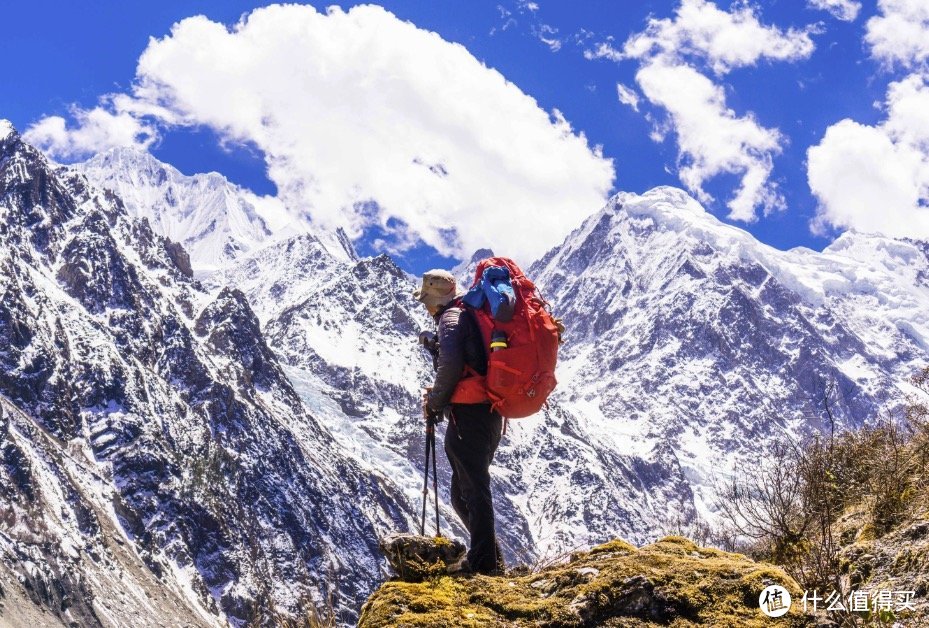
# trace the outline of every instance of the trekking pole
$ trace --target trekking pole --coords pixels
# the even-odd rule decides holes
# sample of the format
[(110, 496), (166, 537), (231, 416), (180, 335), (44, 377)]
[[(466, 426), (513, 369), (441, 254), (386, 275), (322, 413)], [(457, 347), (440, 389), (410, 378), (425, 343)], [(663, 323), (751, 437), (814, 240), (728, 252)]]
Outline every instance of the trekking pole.
[(435, 421), (432, 421), (432, 426), (430, 430), (431, 438), (433, 481), (433, 485), (435, 500), (436, 530), (436, 535), (437, 537), (441, 536), (439, 518), (439, 499), (437, 483), (436, 450)]
[(423, 491), (423, 504), (420, 531), (420, 536), (425, 536), (425, 528), (426, 510), (428, 499), (428, 483), (430, 456), (431, 451), (430, 444), (430, 436), (433, 432), (432, 419), (428, 416), (426, 420), (427, 425), (426, 430), (425, 457), (425, 467)]
[(437, 467), (435, 425), (437, 421), (432, 416), (427, 417), (426, 440), (425, 465), (423, 492), (423, 505), (420, 529), (420, 535), (425, 537), (425, 528), (426, 512), (428, 500), (428, 483), (430, 464), (430, 454), (431, 460), (433, 480), (433, 489), (435, 496), (436, 532), (436, 536), (441, 536), (440, 525), (438, 488), (437, 481)]

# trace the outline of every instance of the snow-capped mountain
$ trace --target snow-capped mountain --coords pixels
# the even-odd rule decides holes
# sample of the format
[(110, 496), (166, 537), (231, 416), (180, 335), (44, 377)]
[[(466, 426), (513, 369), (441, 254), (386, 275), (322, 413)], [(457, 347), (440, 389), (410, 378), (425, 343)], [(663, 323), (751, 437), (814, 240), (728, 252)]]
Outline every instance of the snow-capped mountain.
[[(823, 395), (830, 395), (831, 408), (840, 420), (854, 425), (894, 402), (883, 396), (906, 378), (926, 356), (926, 244), (848, 233), (822, 253), (801, 249), (785, 252), (763, 245), (744, 231), (722, 223), (680, 190), (659, 188), (641, 196), (619, 195), (529, 271), (569, 327), (551, 413), (511, 424), (495, 467), (500, 497), (497, 504), (508, 558), (530, 559), (618, 535), (641, 542), (713, 514), (714, 484), (742, 461), (751, 461), (784, 431), (801, 436), (824, 423)], [(399, 485), (416, 488), (422, 454), (416, 416), (419, 391), (432, 380), (429, 363), (412, 341), (417, 330), (433, 324), (409, 295), (418, 280), (403, 273), (388, 257), (344, 262), (326, 254), (325, 248), (305, 237), (271, 245), (208, 279), (215, 290), (228, 283), (242, 289), (262, 320), (268, 340), (307, 404), (330, 408), (321, 414), (343, 445), (388, 466)], [(490, 251), (480, 251), (453, 271), (464, 285), (471, 280), (476, 262)]]
[[(784, 253), (762, 244), (742, 230), (721, 223), (680, 190), (660, 188), (641, 196), (619, 195), (529, 271), (569, 327), (551, 413), (511, 424), (494, 469), (499, 488), (498, 513), (509, 558), (552, 554), (615, 535), (644, 542), (672, 526), (686, 527), (700, 517), (713, 518), (714, 484), (740, 463), (751, 461), (786, 432), (800, 436), (824, 425), (824, 394), (839, 421), (854, 425), (894, 402), (881, 396), (904, 380), (926, 356), (926, 244), (847, 233), (823, 253), (800, 249)], [(273, 246), (211, 281), (242, 286), (265, 320), (266, 335), (306, 398), (335, 400), (342, 414), (332, 425), (354, 425), (336, 436), (378, 459), (390, 459), (402, 485), (417, 485), (404, 458), (421, 455), (414, 444), (421, 435), (410, 429), (420, 388), (431, 381), (430, 365), (411, 345), (417, 326), (431, 325), (409, 293), (416, 283), (385, 257), (341, 266), (314, 248), (304, 264), (300, 242)], [(467, 282), (480, 254), (454, 271)]]
[(821, 254), (804, 248), (783, 252), (760, 243), (745, 231), (721, 223), (682, 191), (660, 187), (641, 196), (620, 194), (530, 270), (569, 327), (561, 358), (556, 398), (579, 417), (582, 431), (597, 448), (627, 454), (665, 447), (688, 479), (698, 511), (710, 516), (714, 477), (752, 459), (786, 431), (801, 437), (825, 424), (825, 395), (835, 418), (845, 425), (857, 425), (900, 401), (891, 396), (929, 357), (929, 243), (846, 233)]
[[(83, 174), (95, 185), (112, 190), (121, 198), (131, 216), (148, 218), (156, 232), (182, 244), (191, 257), (191, 265), (196, 272), (208, 272), (223, 268), (250, 251), (260, 248), (276, 237), (287, 236), (311, 230), (309, 223), (290, 215), (278, 198), (257, 195), (232, 183), (216, 172), (186, 176), (172, 166), (159, 161), (146, 152), (132, 148), (118, 147), (98, 154), (87, 161), (71, 166)], [(351, 254), (343, 248), (348, 243), (343, 234), (333, 234), (326, 242), (332, 254), (344, 258)]]
[[(389, 257), (359, 258), (343, 234), (280, 229), (234, 199), (242, 191), (218, 179), (187, 177), (145, 155), (115, 151), (73, 169), (51, 167), (11, 131), (0, 130), (0, 328), (11, 340), (0, 354), (2, 485), (13, 488), (0, 495), (0, 585), (41, 607), (56, 605), (56, 587), (83, 601), (61, 618), (99, 624), (104, 601), (114, 624), (136, 612), (146, 591), (159, 597), (153, 611), (197, 624), (247, 620), (257, 612), (294, 616), (336, 588), (340, 608), (356, 607), (381, 578), (375, 540), (390, 528), (415, 528), (421, 503), (423, 442), (418, 396), (432, 378), (431, 363), (416, 343), (417, 332), (434, 324), (410, 294), (418, 282)], [(529, 561), (618, 536), (640, 543), (713, 515), (713, 483), (720, 476), (757, 458), (783, 430), (801, 436), (825, 422), (824, 397), (841, 424), (857, 424), (894, 405), (893, 393), (929, 356), (929, 243), (846, 233), (822, 253), (801, 249), (780, 252), (717, 220), (682, 191), (660, 187), (642, 195), (620, 194), (528, 270), (568, 329), (550, 409), (539, 416), (510, 423), (493, 468), (499, 529), (508, 561)], [(439, 454), (444, 530), (464, 535), (447, 501), (448, 470)], [(132, 582), (133, 594), (119, 602), (105, 594), (114, 578)], [(468, 283), (480, 253), (453, 271)], [(111, 191), (90, 186), (79, 171)]]
[[(434, 323), (411, 294), (417, 280), (402, 271), (387, 255), (343, 263), (326, 256), (323, 247), (303, 237), (275, 244), (251, 256), (229, 270), (209, 278), (215, 289), (230, 283), (241, 288), (264, 322), (264, 334), (282, 361), (294, 387), (345, 448), (383, 468), (408, 497), (411, 508), (421, 504), (423, 437), (419, 400), (423, 387), (432, 383), (432, 364), (415, 342), (420, 330), (434, 328)], [(630, 455), (616, 451), (602, 451), (590, 444), (575, 415), (554, 403), (551, 411), (535, 419), (511, 423), (493, 471), (500, 488), (495, 502), (504, 552), (509, 561), (531, 562), (538, 558), (601, 539), (609, 531), (621, 530), (633, 538), (648, 538), (671, 513), (682, 513), (682, 519), (694, 519), (693, 502), (687, 481), (666, 447)], [(465, 535), (445, 498), (444, 529)], [(444, 456), (439, 456), (441, 489), (447, 497), (449, 472)]]
[(53, 167), (11, 129), (0, 138), (0, 358), (0, 556), (2, 589), (27, 619), (44, 608), (64, 623), (87, 625), (193, 624), (198, 625), (295, 620), (332, 594), (346, 622), (382, 576), (376, 537), (390, 528), (410, 526), (415, 514), (384, 472), (344, 451), (298, 396), (262, 335), (259, 323), (241, 291), (227, 287), (211, 295), (192, 279), (185, 250), (152, 230), (148, 222), (131, 218), (119, 198), (93, 187), (72, 169)]

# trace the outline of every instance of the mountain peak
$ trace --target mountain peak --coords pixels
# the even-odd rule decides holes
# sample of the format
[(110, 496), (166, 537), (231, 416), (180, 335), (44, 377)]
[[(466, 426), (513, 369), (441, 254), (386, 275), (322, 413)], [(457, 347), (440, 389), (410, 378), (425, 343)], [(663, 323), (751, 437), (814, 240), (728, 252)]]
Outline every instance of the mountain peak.
[(71, 166), (96, 185), (113, 190), (124, 202), (131, 215), (148, 219), (157, 232), (184, 246), (189, 252), (194, 271), (209, 272), (262, 246), (272, 234), (266, 215), (277, 211), (266, 200), (230, 182), (218, 173), (185, 175), (173, 166), (162, 162), (147, 152), (129, 147), (116, 147), (100, 153), (86, 161)]
[(614, 195), (600, 211), (589, 216), (582, 225), (570, 234), (563, 244), (550, 250), (545, 256), (533, 265), (533, 273), (539, 274), (544, 267), (564, 265), (568, 258), (575, 257), (575, 271), (580, 272), (595, 260), (612, 259), (632, 247), (651, 254), (680, 251), (682, 247), (703, 250), (708, 246), (740, 256), (752, 256), (760, 250), (769, 248), (743, 229), (724, 223), (703, 208), (697, 200), (682, 190), (668, 186), (660, 186), (640, 194), (621, 192)]
[(482, 260), (494, 256), (494, 252), (488, 248), (480, 248), (474, 252), (468, 261), (463, 261), (450, 271), (460, 285), (466, 287), (470, 286), (473, 281), (477, 265)]
[(680, 230), (690, 226), (696, 226), (716, 228), (724, 228), (730, 227), (708, 211), (693, 197), (683, 190), (669, 186), (659, 186), (640, 194), (621, 192), (613, 196), (608, 203), (607, 208), (617, 212), (621, 210), (630, 215), (649, 217), (673, 229)]
[(7, 140), (8, 137), (13, 136), (18, 136), (18, 134), (10, 121), (6, 119), (0, 119), (0, 142)]
[(110, 175), (108, 183), (113, 184), (116, 177), (123, 179), (128, 177), (145, 180), (159, 184), (182, 178), (186, 176), (170, 164), (162, 162), (148, 152), (134, 147), (118, 146), (106, 150), (96, 154), (85, 161), (74, 165), (84, 173), (91, 174), (106, 173)]

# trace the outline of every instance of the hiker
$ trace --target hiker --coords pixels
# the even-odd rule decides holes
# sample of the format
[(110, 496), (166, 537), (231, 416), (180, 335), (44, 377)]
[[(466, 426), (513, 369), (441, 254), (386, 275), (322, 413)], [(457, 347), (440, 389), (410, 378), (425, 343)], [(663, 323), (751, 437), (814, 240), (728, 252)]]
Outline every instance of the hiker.
[[(470, 535), (470, 548), (464, 560), (454, 571), (490, 574), (502, 571), (504, 566), (494, 528), (494, 517), (489, 468), (502, 435), (503, 419), (499, 412), (492, 410), (489, 400), (479, 403), (451, 403), (452, 397), (460, 381), (469, 374), (485, 375), (487, 371), (487, 351), (473, 313), (467, 311), (458, 299), (464, 295), (452, 274), (443, 270), (430, 270), (423, 275), (421, 287), (414, 292), (414, 297), (422, 303), (438, 325), (438, 353), (434, 385), (423, 394), (423, 410), (426, 417), (449, 418), (444, 446), (452, 471), (450, 495), (453, 507)], [(510, 317), (516, 300), (511, 296), (501, 305), (505, 312), (508, 307)]]

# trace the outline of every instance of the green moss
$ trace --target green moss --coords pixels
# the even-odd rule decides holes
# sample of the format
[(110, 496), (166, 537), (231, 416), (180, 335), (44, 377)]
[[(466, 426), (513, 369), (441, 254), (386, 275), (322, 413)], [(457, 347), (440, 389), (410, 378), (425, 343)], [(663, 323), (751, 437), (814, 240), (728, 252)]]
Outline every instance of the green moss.
[(665, 551), (674, 552), (681, 552), (688, 553), (698, 552), (698, 548), (697, 545), (688, 539), (680, 536), (667, 536), (656, 542), (653, 546), (661, 546)]
[(473, 577), (465, 579), (440, 578), (421, 583), (386, 582), (364, 607), (359, 625), (363, 628), (386, 626), (459, 626), (482, 625), (525, 626), (577, 626), (584, 625), (636, 627), (671, 626), (678, 628), (701, 625), (758, 627), (811, 625), (797, 609), (776, 623), (763, 616), (758, 608), (758, 594), (771, 583), (783, 584), (798, 601), (802, 595), (798, 585), (777, 567), (753, 562), (742, 555), (701, 547), (682, 537), (669, 537), (638, 549), (623, 541), (612, 541), (573, 557), (571, 562), (516, 577)]
[(638, 551), (636, 547), (622, 540), (617, 539), (594, 547), (588, 552), (589, 555), (602, 554), (606, 553), (624, 555), (634, 553)]
[(472, 627), (486, 626), (495, 619), (492, 613), (480, 606), (470, 604), (462, 582), (446, 576), (422, 583), (394, 582), (385, 583), (363, 608), (359, 625), (374, 627), (408, 626), (413, 627), (453, 626)]

